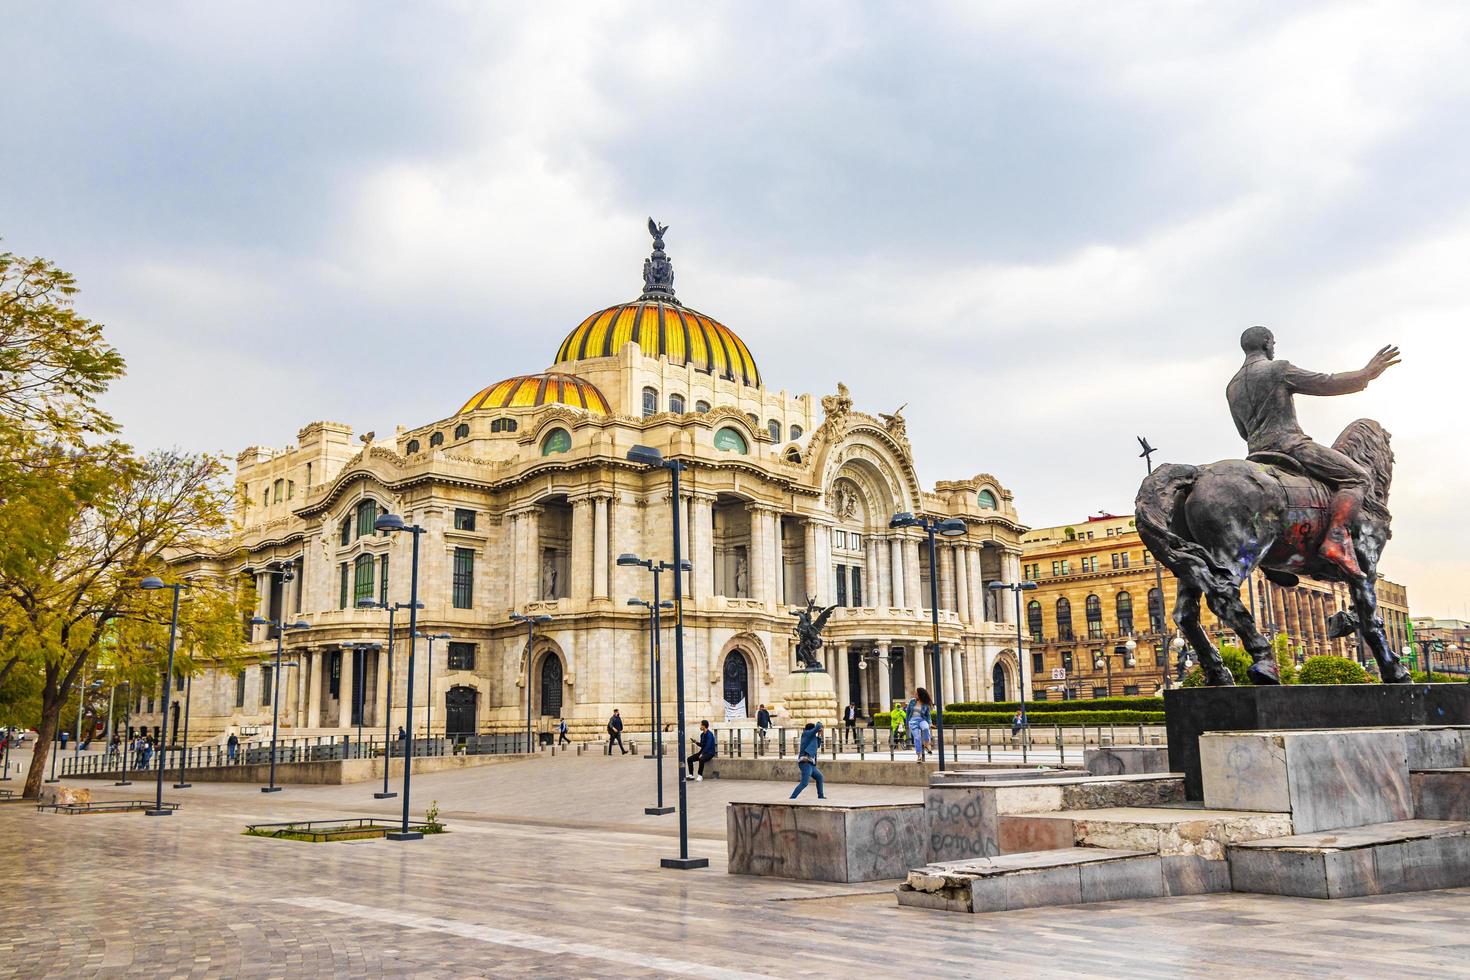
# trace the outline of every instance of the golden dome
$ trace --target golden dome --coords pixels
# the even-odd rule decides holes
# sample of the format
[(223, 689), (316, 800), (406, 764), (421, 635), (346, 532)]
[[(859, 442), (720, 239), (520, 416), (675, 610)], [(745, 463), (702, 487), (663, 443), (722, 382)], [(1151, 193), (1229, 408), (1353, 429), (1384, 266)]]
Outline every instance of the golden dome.
[(483, 389), (468, 400), (457, 414), (473, 411), (561, 404), (599, 414), (610, 414), (609, 402), (593, 384), (574, 376), (552, 372), (542, 374), (519, 376), (504, 380)]
[(644, 290), (639, 299), (593, 313), (565, 338), (554, 360), (559, 364), (594, 358), (615, 356), (629, 340), (638, 343), (645, 357), (667, 356), (675, 364), (689, 363), (698, 370), (759, 388), (759, 371), (749, 349), (734, 332), (711, 317), (683, 306), (674, 296), (672, 265), (663, 250), (663, 234), (668, 228), (649, 220), (649, 230), (654, 239), (652, 255), (644, 263)]

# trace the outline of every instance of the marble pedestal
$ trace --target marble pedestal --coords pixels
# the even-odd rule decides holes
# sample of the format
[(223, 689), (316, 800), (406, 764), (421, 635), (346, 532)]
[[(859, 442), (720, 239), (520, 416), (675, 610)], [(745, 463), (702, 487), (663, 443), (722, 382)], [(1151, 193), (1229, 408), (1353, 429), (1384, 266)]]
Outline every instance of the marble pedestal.
[(827, 729), (829, 738), (836, 734), (839, 716), (834, 682), (830, 674), (823, 670), (792, 672), (780, 687), (780, 693), (792, 725), (799, 729), (809, 722), (821, 721)]
[(1120, 746), (1120, 747), (1084, 748), (1084, 767), (1091, 775), (1104, 776), (1149, 773), (1166, 773), (1170, 771), (1167, 748), (1157, 746)]
[(923, 807), (918, 804), (807, 803), (799, 800), (787, 802), (731, 802), (727, 807), (728, 873), (840, 882), (854, 882), (902, 878), (913, 868), (924, 863)]

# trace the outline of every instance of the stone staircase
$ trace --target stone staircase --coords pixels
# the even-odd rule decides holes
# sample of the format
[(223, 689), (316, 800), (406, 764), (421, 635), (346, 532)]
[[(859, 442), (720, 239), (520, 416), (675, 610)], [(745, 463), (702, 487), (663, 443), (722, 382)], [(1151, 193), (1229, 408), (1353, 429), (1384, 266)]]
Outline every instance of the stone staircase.
[(1059, 778), (965, 783), (954, 777), (930, 786), (925, 801), (930, 863), (910, 872), (896, 893), (900, 906), (978, 913), (1011, 909), (1226, 891), (1335, 898), (1470, 885), (1470, 728), (1450, 726), (1214, 733), (1199, 737), (1204, 804), (1184, 803), (1182, 775)]

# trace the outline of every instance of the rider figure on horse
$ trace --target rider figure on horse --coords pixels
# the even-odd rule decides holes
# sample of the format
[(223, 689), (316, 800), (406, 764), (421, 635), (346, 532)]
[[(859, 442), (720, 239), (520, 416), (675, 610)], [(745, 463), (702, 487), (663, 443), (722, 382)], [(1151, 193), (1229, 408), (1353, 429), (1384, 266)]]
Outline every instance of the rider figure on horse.
[(1274, 358), (1276, 344), (1270, 329), (1254, 325), (1242, 334), (1240, 343), (1246, 355), (1245, 362), (1227, 386), (1227, 399), (1235, 425), (1252, 455), (1267, 452), (1280, 453), (1296, 461), (1309, 475), (1324, 482), (1335, 492), (1328, 509), (1330, 522), (1319, 549), (1319, 557), (1339, 569), (1352, 580), (1362, 580), (1365, 576), (1358, 563), (1351, 532), (1371, 476), (1362, 466), (1339, 451), (1315, 443), (1299, 427), (1293, 399), (1295, 393), (1324, 396), (1358, 392), (1400, 360), (1398, 347), (1384, 346), (1361, 370), (1335, 374), (1310, 372)]

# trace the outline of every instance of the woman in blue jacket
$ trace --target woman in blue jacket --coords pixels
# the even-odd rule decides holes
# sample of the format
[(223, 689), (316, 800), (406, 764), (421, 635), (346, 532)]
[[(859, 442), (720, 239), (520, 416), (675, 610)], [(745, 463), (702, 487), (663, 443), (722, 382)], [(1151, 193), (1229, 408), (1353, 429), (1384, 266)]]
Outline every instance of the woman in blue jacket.
[(932, 739), (931, 719), (933, 707), (933, 700), (925, 688), (918, 687), (906, 707), (906, 721), (917, 756), (916, 761), (922, 763)]
[(811, 780), (815, 780), (819, 799), (825, 799), (823, 777), (816, 765), (822, 745), (823, 726), (821, 722), (809, 723), (804, 727), (799, 743), (798, 761), (801, 777), (790, 798), (795, 799), (806, 787)]

